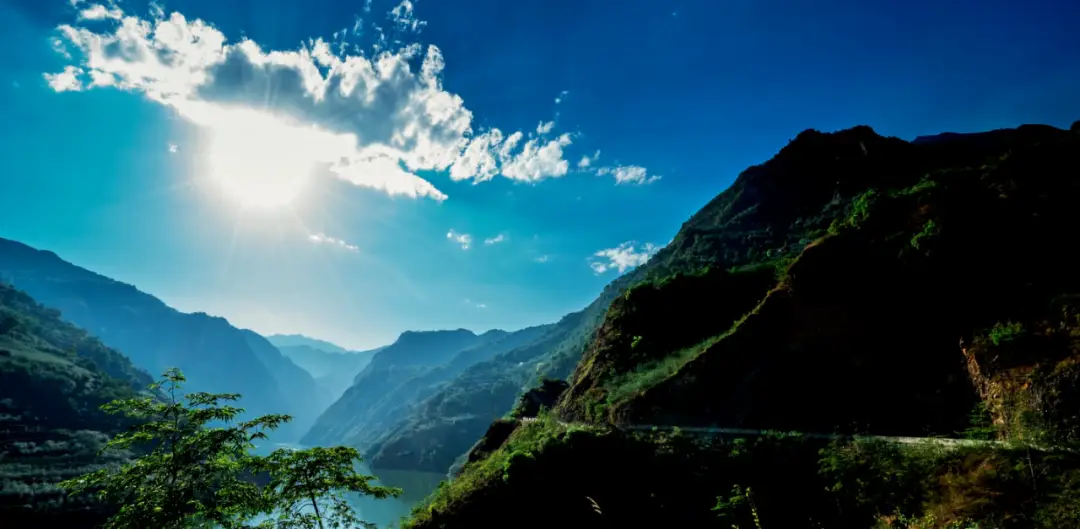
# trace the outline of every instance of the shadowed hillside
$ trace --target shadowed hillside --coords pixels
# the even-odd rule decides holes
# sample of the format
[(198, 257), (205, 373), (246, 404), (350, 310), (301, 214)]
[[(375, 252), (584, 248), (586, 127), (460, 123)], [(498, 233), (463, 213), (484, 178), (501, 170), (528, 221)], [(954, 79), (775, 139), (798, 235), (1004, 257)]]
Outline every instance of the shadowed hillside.
[(40, 305), (24, 293), (0, 282), (0, 518), (11, 527), (21, 527), (24, 520), (55, 527), (92, 527), (108, 513), (92, 499), (83, 496), (70, 497), (56, 486), (59, 482), (125, 458), (123, 454), (99, 457), (98, 452), (110, 434), (126, 426), (122, 418), (103, 413), (98, 406), (114, 399), (132, 397), (152, 382), (150, 376), (133, 366), (129, 360), (80, 329), (61, 320), (59, 312)]
[[(936, 136), (909, 143), (859, 127), (835, 133), (803, 132), (767, 163), (746, 169), (733, 184), (685, 223), (670, 245), (632, 275), (634, 286), (616, 296), (554, 409), (524, 426), (513, 421), (494, 424), (458, 477), (416, 510), (411, 527), (498, 527), (491, 510), (534, 513), (515, 526), (652, 527), (656, 525), (706, 527), (1068, 527), (1080, 523), (1080, 464), (1071, 448), (1078, 441), (1080, 325), (1076, 304), (1080, 286), (1069, 264), (1080, 219), (1080, 136), (1050, 127), (1028, 126), (980, 134)], [(830, 442), (783, 436), (735, 440), (620, 432), (619, 426), (669, 425), (912, 436), (944, 435), (1008, 441), (954, 449), (846, 440)]]

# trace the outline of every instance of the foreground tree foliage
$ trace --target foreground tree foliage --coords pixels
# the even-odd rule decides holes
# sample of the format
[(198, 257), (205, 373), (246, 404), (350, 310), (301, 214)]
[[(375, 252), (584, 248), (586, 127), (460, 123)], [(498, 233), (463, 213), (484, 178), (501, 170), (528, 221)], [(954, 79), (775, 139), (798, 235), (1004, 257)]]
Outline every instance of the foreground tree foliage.
[(136, 425), (111, 439), (103, 450), (132, 451), (138, 456), (120, 466), (102, 469), (60, 484), (74, 494), (93, 493), (118, 509), (103, 527), (111, 529), (217, 527), (226, 528), (342, 528), (374, 525), (360, 521), (344, 497), (351, 492), (382, 498), (399, 495), (401, 490), (372, 484), (375, 477), (356, 473), (355, 464), (361, 460), (357, 450), (348, 447), (316, 448), (301, 450), (279, 449), (266, 456), (254, 455), (255, 442), (268, 440), (267, 433), (292, 419), (286, 415), (267, 415), (247, 421), (236, 421), (244, 409), (231, 405), (241, 397), (237, 394), (194, 393), (181, 396), (177, 394), (186, 379), (179, 370), (171, 369), (163, 374), (163, 378), (150, 386), (151, 396), (112, 401), (101, 408), (106, 412), (125, 415)]

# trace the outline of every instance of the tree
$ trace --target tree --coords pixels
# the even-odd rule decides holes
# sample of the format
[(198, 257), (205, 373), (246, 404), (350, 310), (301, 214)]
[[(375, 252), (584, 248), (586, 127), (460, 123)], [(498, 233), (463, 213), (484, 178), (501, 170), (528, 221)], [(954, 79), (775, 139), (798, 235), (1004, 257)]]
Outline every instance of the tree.
[[(331, 528), (337, 529), (361, 526), (374, 529), (376, 525), (358, 520), (344, 495), (348, 490), (381, 499), (400, 494), (401, 490), (371, 485), (374, 476), (359, 475), (354, 469), (354, 461), (360, 461), (359, 453), (353, 448), (340, 446), (329, 448), (318, 447), (305, 450), (278, 449), (262, 461), (270, 476), (269, 489), (274, 490), (274, 502), (281, 514), (268, 526), (280, 528), (324, 529)], [(307, 507), (311, 507), (311, 512), (302, 512)]]
[(13, 316), (8, 314), (0, 314), (0, 336), (5, 335), (9, 333), (19, 325), (19, 320)]
[[(101, 407), (105, 412), (125, 415), (135, 425), (111, 439), (102, 450), (128, 450), (137, 456), (119, 467), (102, 469), (60, 484), (73, 494), (95, 492), (101, 499), (119, 507), (105, 525), (108, 529), (218, 527), (226, 529), (251, 527), (252, 520), (261, 515), (272, 517), (257, 527), (324, 528), (326, 523), (368, 525), (358, 520), (347, 503), (337, 501), (347, 490), (380, 498), (400, 494), (400, 490), (371, 485), (374, 477), (357, 474), (352, 463), (360, 459), (356, 451), (348, 448), (320, 448), (293, 451), (279, 450), (268, 456), (253, 455), (256, 440), (267, 440), (267, 433), (292, 419), (286, 415), (267, 415), (248, 421), (235, 420), (244, 410), (230, 404), (240, 399), (238, 394), (193, 393), (178, 398), (177, 393), (186, 379), (178, 369), (169, 369), (161, 380), (150, 386), (150, 394), (139, 398), (115, 400)], [(302, 514), (296, 509), (301, 494), (317, 507), (320, 500), (331, 507), (331, 513)]]

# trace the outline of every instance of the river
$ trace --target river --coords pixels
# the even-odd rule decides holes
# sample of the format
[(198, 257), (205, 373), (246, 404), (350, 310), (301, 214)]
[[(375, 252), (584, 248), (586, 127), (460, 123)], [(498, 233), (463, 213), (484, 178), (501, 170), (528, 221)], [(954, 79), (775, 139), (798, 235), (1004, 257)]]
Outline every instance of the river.
[[(356, 470), (367, 475), (376, 475), (379, 479), (379, 484), (399, 487), (403, 489), (403, 494), (397, 498), (377, 499), (352, 494), (350, 501), (361, 520), (377, 524), (380, 529), (397, 527), (399, 521), (410, 514), (412, 508), (437, 488), (440, 482), (446, 479), (445, 474), (399, 470), (381, 470), (374, 473), (365, 463), (359, 463)], [(276, 448), (305, 448), (300, 445), (280, 443), (265, 449), (257, 448), (256, 453), (265, 454)]]

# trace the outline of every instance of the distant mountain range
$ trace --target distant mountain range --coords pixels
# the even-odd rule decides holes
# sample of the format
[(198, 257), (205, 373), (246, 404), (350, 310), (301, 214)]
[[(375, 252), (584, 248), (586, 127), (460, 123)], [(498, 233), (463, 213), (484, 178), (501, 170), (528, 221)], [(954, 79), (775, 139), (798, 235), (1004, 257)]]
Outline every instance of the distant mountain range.
[(295, 420), (279, 430), (277, 439), (284, 441), (295, 440), (309, 428), (320, 411), (333, 401), (333, 393), (319, 387), (312, 376), (284, 356), (268, 341), (256, 333), (234, 327), (227, 320), (202, 313), (184, 313), (170, 307), (157, 298), (128, 285), (71, 264), (51, 252), (38, 250), (15, 241), (0, 238), (0, 279), (26, 292), (43, 305), (59, 310), (63, 318), (97, 336), (107, 345), (122, 353), (155, 377), (171, 366), (180, 368), (189, 380), (187, 390), (243, 394), (241, 404), (249, 414), (289, 413)]
[(386, 346), (366, 351), (349, 351), (334, 344), (300, 335), (271, 335), (266, 339), (276, 346), (281, 353), (310, 374), (322, 390), (332, 397), (330, 401), (336, 401), (351, 386), (356, 375), (370, 362), (377, 352)]
[(266, 339), (279, 348), (284, 347), (304, 346), (331, 353), (344, 353), (353, 352), (331, 342), (306, 336), (299, 334), (273, 334), (266, 336)]
[(448, 361), (461, 351), (485, 343), (496, 341), (509, 333), (502, 331), (493, 331), (480, 335), (464, 329), (449, 331), (404, 332), (394, 343), (377, 352), (338, 401), (325, 411), (313, 427), (303, 438), (303, 443), (315, 445), (345, 442), (356, 437), (373, 428), (372, 421), (385, 418), (393, 411), (410, 404), (409, 399), (394, 395), (404, 383), (424, 375)]

